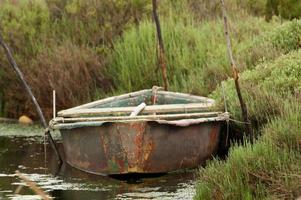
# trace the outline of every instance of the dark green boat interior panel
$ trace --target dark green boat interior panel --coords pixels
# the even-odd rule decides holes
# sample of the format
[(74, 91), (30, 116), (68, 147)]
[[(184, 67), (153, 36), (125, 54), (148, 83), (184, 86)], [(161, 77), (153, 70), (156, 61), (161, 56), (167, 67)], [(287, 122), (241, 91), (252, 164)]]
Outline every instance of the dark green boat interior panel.
[[(153, 95), (152, 91), (148, 91), (138, 96), (128, 97), (123, 99), (115, 100), (111, 102), (100, 104), (96, 106), (92, 107), (93, 108), (101, 108), (116, 107), (120, 107), (137, 106), (142, 103), (146, 103), (146, 105), (153, 105)], [(201, 101), (200, 99), (196, 99), (192, 97), (190, 98), (186, 96), (185, 97), (176, 95), (165, 94), (161, 94), (159, 92), (156, 96), (156, 105), (177, 104), (199, 103), (206, 103), (206, 101)]]

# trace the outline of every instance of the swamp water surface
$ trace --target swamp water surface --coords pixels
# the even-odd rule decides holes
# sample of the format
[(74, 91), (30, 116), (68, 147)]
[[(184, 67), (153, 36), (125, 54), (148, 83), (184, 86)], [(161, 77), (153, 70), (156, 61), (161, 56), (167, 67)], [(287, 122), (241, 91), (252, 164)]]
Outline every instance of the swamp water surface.
[[(29, 178), (34, 181), (44, 190), (56, 199), (69, 199), (73, 200), (82, 199), (168, 199), (192, 199), (194, 194), (194, 187), (196, 180), (196, 170), (174, 173), (153, 177), (128, 177), (122, 180), (88, 174), (72, 168), (67, 165), (58, 170), (55, 157), (49, 145), (47, 145), (46, 152), (46, 163), (45, 158), (43, 138), (43, 130), (35, 126), (24, 126), (12, 124), (0, 124), (0, 199), (40, 199), (28, 187), (24, 186), (18, 195), (14, 193), (16, 189), (19, 185), (25, 185), (19, 178), (14, 175), (16, 170), (18, 170)], [(60, 142), (59, 133), (55, 133), (54, 136)]]

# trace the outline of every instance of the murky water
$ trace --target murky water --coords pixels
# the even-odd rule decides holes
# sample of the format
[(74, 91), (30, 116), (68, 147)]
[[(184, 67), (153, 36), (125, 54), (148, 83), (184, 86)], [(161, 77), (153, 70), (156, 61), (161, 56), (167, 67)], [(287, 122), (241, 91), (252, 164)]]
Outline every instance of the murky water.
[[(23, 187), (19, 194), (14, 194), (17, 186), (25, 184), (19, 178), (15, 176), (15, 171), (18, 170), (37, 183), (43, 189), (56, 199), (70, 199), (74, 200), (81, 199), (167, 199), (193, 199), (196, 176), (195, 178), (196, 170), (173, 173), (152, 177), (127, 177), (120, 180), (116, 179), (88, 174), (65, 165), (61, 169), (57, 169), (56, 160), (49, 145), (47, 145), (46, 163), (45, 159), (42, 130), (37, 127), (32, 127), (8, 124), (0, 124), (0, 199), (40, 199), (27, 187)], [(57, 132), (54, 137), (59, 140), (60, 138)]]

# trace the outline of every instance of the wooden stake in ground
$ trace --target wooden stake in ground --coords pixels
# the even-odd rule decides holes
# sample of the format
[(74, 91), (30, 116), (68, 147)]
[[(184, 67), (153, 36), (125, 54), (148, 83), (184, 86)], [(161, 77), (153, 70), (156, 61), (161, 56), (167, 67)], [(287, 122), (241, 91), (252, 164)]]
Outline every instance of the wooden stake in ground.
[(246, 132), (250, 138), (251, 143), (253, 140), (253, 134), (250, 121), (248, 116), (248, 112), (247, 107), (243, 99), (241, 92), (239, 81), (239, 77), (238, 72), (235, 61), (233, 57), (232, 49), (231, 45), (230, 34), (228, 24), (227, 15), (224, 0), (220, 0), (221, 4), (223, 17), (224, 25), (224, 30), (227, 46), (228, 55), (231, 63), (235, 85), (236, 90), (239, 100), (242, 112), (242, 114), (245, 125)]
[(48, 137), (50, 141), (50, 143), (54, 151), (58, 158), (60, 163), (58, 164), (62, 164), (62, 158), (52, 137), (49, 130), (46, 128), (48, 127), (44, 116), (40, 107), (29, 86), (25, 80), (23, 74), (19, 68), (13, 57), (10, 49), (8, 45), (5, 43), (3, 38), (1, 34), (0, 35), (0, 44), (3, 48), (6, 54), (8, 60), (10, 64), (18, 76), (22, 83), (26, 91), (30, 97), (36, 108), (38, 114), (40, 118), (42, 124), (46, 131), (45, 132), (45, 133)]
[(158, 47), (159, 53), (158, 57), (159, 59), (159, 63), (161, 67), (163, 80), (164, 84), (164, 90), (168, 91), (168, 86), (167, 73), (165, 56), (164, 51), (164, 45), (161, 32), (161, 28), (159, 18), (157, 12), (157, 0), (152, 0), (153, 11), (153, 15), (156, 26), (158, 42)]

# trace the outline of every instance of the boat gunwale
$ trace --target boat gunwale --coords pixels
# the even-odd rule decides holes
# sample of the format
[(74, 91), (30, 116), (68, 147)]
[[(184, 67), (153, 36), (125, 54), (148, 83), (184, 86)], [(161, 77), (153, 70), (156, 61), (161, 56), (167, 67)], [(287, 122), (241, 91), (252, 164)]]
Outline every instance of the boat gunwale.
[[(63, 110), (58, 112), (58, 115), (62, 115), (67, 112), (73, 111), (81, 109), (93, 109), (95, 106), (111, 102), (122, 99), (125, 99), (131, 97), (136, 97), (143, 94), (148, 92), (152, 92), (152, 89), (144, 89), (146, 90), (142, 90), (125, 94), (120, 95), (106, 98), (81, 105), (71, 108)], [(205, 102), (202, 104), (207, 104), (209, 108), (210, 107), (213, 106), (215, 102), (216, 101), (210, 98), (182, 93), (166, 91), (157, 91), (157, 94), (168, 95), (175, 97), (180, 97), (189, 99), (193, 100), (197, 100)], [(171, 104), (163, 104), (166, 105), (173, 105)], [(189, 104), (191, 103), (186, 103)], [(106, 107), (109, 108), (111, 107)]]
[(182, 120), (198, 121), (198, 123), (214, 121), (225, 121), (229, 119), (228, 113), (216, 112), (213, 111), (215, 100), (206, 97), (198, 96), (182, 93), (166, 91), (156, 91), (156, 94), (182, 99), (193, 100), (192, 102), (179, 104), (160, 104), (146, 106), (139, 116), (131, 117), (127, 115), (132, 112), (135, 107), (131, 106), (113, 107), (97, 107), (97, 106), (120, 100), (122, 100), (145, 95), (150, 92), (154, 92), (151, 88), (143, 90), (103, 99), (92, 102), (58, 112), (58, 117), (52, 119), (49, 124), (51, 129), (69, 129), (81, 127), (100, 126), (105, 123), (124, 122), (122, 123), (143, 122), (152, 122), (167, 123), (172, 122), (171, 125), (176, 122)]
[[(209, 122), (214, 122), (225, 121), (229, 120), (229, 113), (226, 112), (222, 113), (220, 112), (218, 115), (210, 117), (192, 118), (184, 119), (182, 118), (174, 120), (159, 119), (149, 119), (145, 118), (137, 119), (116, 120), (100, 121), (81, 121), (70, 123), (66, 123), (63, 121), (59, 122), (52, 120), (50, 123), (50, 128), (55, 130), (68, 129), (78, 128), (85, 127), (92, 127), (101, 126), (106, 123), (127, 123), (148, 122), (156, 122), (160, 124), (166, 124), (173, 125), (177, 126), (176, 123), (184, 120), (194, 120), (199, 124)], [(190, 125), (186, 125), (184, 126), (188, 126)], [(195, 124), (197, 123), (192, 123)]]
[[(156, 114), (161, 113), (169, 114), (174, 113), (187, 113), (199, 111), (209, 111), (213, 106), (212, 104), (204, 103), (189, 103), (185, 104), (175, 104), (153, 105), (147, 105), (141, 112), (141, 114), (145, 114), (156, 113)], [(110, 115), (118, 114), (116, 115), (126, 114), (130, 114), (137, 107), (131, 106), (125, 106), (127, 107), (97, 108), (80, 108), (72, 110), (65, 110), (58, 113), (59, 118), (60, 117), (76, 117), (83, 116), (104, 115)]]

